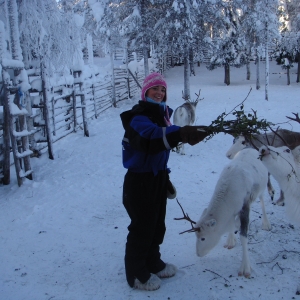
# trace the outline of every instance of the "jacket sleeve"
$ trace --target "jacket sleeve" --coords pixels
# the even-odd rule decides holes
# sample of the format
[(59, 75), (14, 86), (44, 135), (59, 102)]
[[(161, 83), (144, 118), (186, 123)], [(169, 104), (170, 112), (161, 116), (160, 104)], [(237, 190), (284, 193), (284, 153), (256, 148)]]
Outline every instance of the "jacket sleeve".
[(162, 127), (158, 126), (151, 121), (147, 116), (139, 115), (131, 119), (130, 125), (127, 131), (127, 136), (129, 140), (131, 147), (139, 151), (146, 152), (150, 154), (154, 154), (162, 151), (169, 150), (178, 145), (181, 140), (179, 132), (180, 127), (175, 125), (167, 127)]

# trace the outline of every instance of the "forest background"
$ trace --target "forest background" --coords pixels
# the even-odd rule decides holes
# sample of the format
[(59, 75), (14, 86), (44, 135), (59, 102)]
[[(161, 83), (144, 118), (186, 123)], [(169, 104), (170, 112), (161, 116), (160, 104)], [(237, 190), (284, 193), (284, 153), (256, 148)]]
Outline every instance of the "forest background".
[[(191, 100), (190, 83), (190, 76), (195, 75), (195, 66), (204, 63), (209, 71), (220, 67), (224, 68), (224, 84), (230, 85), (230, 70), (234, 67), (239, 68), (245, 66), (247, 70), (246, 80), (251, 79), (250, 62), (255, 60), (256, 68), (256, 89), (261, 89), (260, 68), (260, 61), (265, 60), (265, 99), (269, 100), (269, 57), (276, 60), (286, 70), (288, 86), (290, 82), (290, 69), (297, 63), (297, 75), (296, 82), (299, 82), (300, 64), (299, 54), (300, 44), (300, 3), (294, 0), (246, 0), (234, 1), (212, 0), (165, 0), (121, 1), (95, 0), (82, 1), (68, 0), (59, 1), (51, 0), (1, 0), (0, 5), (0, 77), (1, 89), (0, 116), (3, 123), (0, 129), (0, 176), (3, 184), (9, 184), (12, 155), (20, 186), (25, 177), (30, 179), (32, 172), (29, 156), (40, 155), (41, 150), (48, 148), (49, 158), (53, 159), (53, 143), (83, 126), (85, 136), (89, 136), (88, 121), (96, 117), (108, 107), (115, 106), (118, 101), (131, 98), (139, 88), (143, 79), (149, 72), (156, 71), (163, 73), (173, 66), (183, 64), (183, 86), (182, 97), (187, 100)], [(94, 57), (105, 57), (110, 56), (111, 66), (110, 72), (98, 69), (94, 62)], [(114, 61), (121, 58), (123, 65), (123, 73), (117, 72)], [(141, 62), (144, 68), (136, 68), (137, 62)]]

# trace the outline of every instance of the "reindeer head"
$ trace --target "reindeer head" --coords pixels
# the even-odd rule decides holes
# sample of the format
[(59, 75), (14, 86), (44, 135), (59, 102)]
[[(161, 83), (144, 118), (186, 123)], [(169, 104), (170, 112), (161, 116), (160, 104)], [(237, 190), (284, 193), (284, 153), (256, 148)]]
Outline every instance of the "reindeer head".
[(201, 221), (201, 218), (199, 222), (200, 223), (196, 223), (196, 226), (200, 228), (200, 230), (196, 232), (196, 254), (200, 257), (202, 257), (209, 253), (218, 243), (221, 237), (222, 236), (218, 234), (215, 229), (216, 229), (217, 222), (216, 220), (212, 218), (213, 219), (209, 219)]
[(290, 179), (290, 178), (294, 173), (297, 177), (298, 168), (298, 164), (295, 160), (292, 150), (285, 146), (275, 148), (271, 146), (262, 146), (259, 150), (260, 155), (259, 157), (268, 170), (272, 175), (278, 182), (285, 182)]
[[(219, 241), (221, 237), (216, 231), (216, 227), (217, 221), (212, 218), (205, 218), (206, 213), (207, 209), (204, 210), (201, 216), (200, 221), (196, 223), (192, 220), (190, 218), (184, 211), (181, 205), (177, 199), (176, 199), (182, 211), (184, 216), (181, 218), (173, 218), (176, 220), (186, 220), (190, 222), (192, 228), (188, 230), (184, 231), (179, 234), (182, 234), (188, 232), (195, 232), (197, 240), (196, 241), (196, 251), (197, 255), (201, 257), (206, 255), (212, 249), (216, 246)], [(193, 225), (196, 224), (196, 226)]]
[(226, 153), (226, 157), (230, 159), (234, 159), (232, 158), (241, 150), (247, 147), (247, 142), (244, 136), (242, 135), (238, 135), (236, 138), (235, 136), (233, 140), (233, 144), (230, 148)]
[(198, 97), (194, 100), (190, 100), (190, 97), (188, 95), (184, 95), (183, 90), (182, 93), (182, 97), (186, 102), (187, 103), (188, 103), (194, 107), (196, 108), (197, 105), (199, 101), (203, 100), (205, 98), (200, 98), (201, 89), (200, 89), (198, 94), (196, 93), (194, 94)]

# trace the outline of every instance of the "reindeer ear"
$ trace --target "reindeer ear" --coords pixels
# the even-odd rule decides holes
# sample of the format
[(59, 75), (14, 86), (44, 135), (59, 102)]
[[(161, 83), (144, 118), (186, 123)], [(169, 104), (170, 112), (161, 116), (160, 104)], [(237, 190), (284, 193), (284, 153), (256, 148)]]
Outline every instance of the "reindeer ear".
[(208, 227), (214, 227), (215, 226), (217, 221), (215, 219), (211, 219), (206, 221), (205, 222), (204, 224)]

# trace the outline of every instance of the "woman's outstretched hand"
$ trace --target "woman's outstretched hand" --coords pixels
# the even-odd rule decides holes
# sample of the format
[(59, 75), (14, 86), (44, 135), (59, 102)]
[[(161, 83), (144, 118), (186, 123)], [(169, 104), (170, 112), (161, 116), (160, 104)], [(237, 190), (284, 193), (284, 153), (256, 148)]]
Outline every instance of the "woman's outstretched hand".
[(209, 136), (210, 132), (209, 134), (206, 130), (205, 132), (204, 126), (192, 126), (186, 125), (188, 126), (181, 127), (179, 131), (180, 135), (181, 138), (183, 143), (187, 143), (191, 145), (194, 145), (200, 142), (208, 136)]

